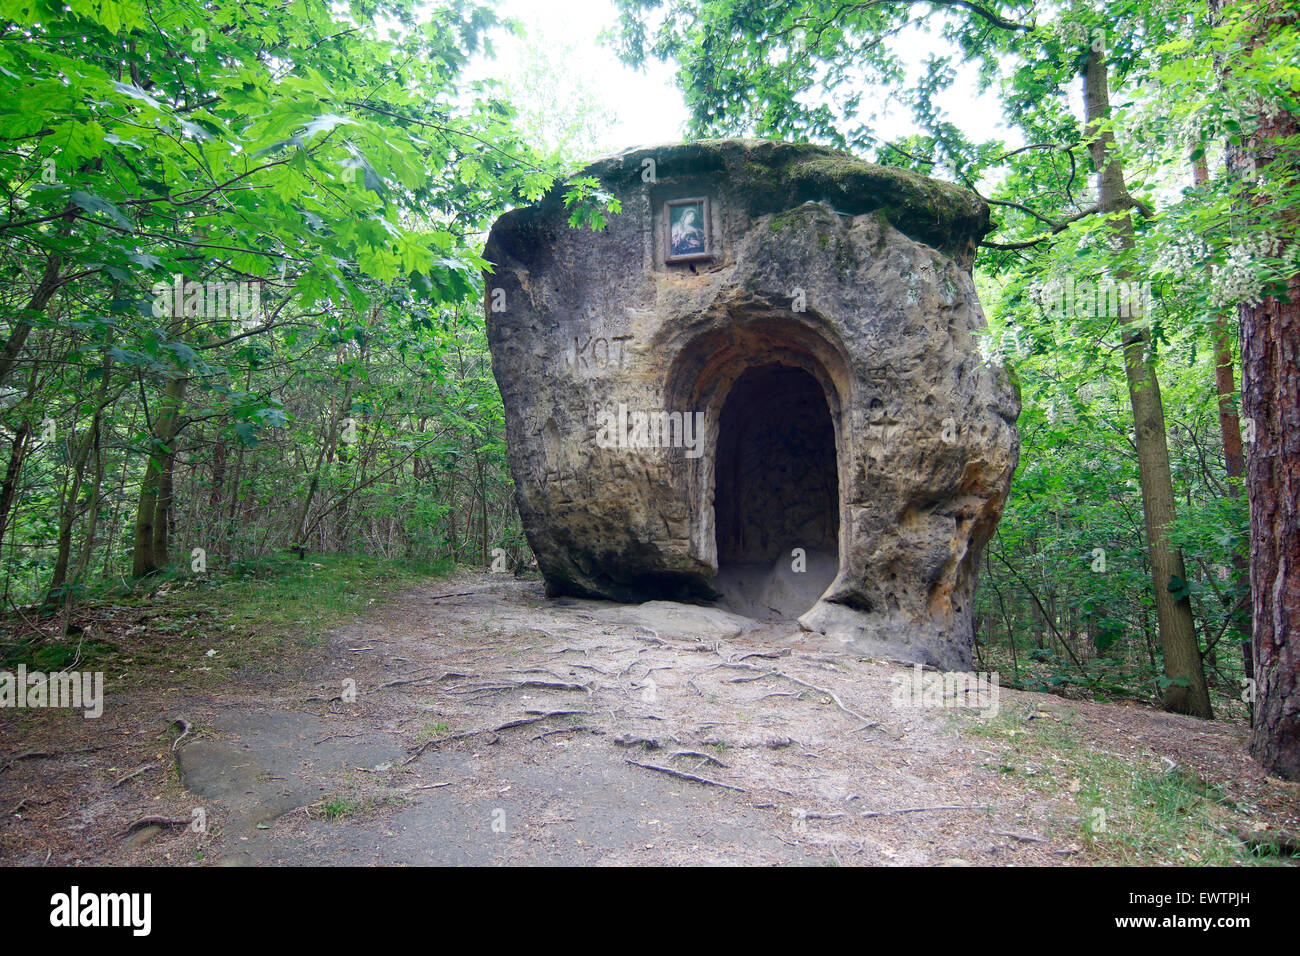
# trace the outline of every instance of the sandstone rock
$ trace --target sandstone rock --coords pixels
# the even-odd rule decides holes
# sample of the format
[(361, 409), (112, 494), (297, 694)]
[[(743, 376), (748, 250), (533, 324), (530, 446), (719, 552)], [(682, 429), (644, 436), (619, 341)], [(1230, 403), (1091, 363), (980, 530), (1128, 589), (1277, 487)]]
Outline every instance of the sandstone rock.
[(522, 520), (550, 593), (638, 602), (655, 599), (713, 601), (719, 566), (775, 566), (824, 549), (839, 557), (833, 579), (800, 620), (805, 627), (841, 637), (857, 650), (950, 668), (969, 668), (973, 592), (979, 556), (1001, 512), (1020, 448), (1014, 426), (1020, 405), (1005, 371), (980, 359), (978, 336), (984, 322), (969, 272), (977, 243), (988, 228), (988, 208), (974, 195), (905, 171), (878, 167), (817, 146), (724, 140), (633, 150), (597, 162), (577, 175), (595, 177), (623, 206), (601, 233), (570, 228), (561, 190), (498, 219), (487, 242), (487, 323)]
[(653, 601), (624, 607), (606, 607), (592, 611), (596, 618), (613, 623), (639, 626), (654, 631), (660, 638), (685, 638), (706, 641), (729, 640), (754, 626), (754, 621), (716, 608), (694, 606), (668, 601)]

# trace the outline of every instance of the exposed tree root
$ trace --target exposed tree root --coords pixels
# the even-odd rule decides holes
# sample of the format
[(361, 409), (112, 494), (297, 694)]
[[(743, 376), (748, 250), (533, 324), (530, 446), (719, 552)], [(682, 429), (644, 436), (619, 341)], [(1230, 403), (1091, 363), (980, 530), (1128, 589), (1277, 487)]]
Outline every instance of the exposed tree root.
[(666, 774), (673, 777), (706, 785), (743, 793), (748, 793), (746, 789), (733, 785), (705, 778), (694, 774), (676, 770), (672, 768), (656, 765), (645, 764), (627, 758), (626, 762), (632, 765), (646, 769)]

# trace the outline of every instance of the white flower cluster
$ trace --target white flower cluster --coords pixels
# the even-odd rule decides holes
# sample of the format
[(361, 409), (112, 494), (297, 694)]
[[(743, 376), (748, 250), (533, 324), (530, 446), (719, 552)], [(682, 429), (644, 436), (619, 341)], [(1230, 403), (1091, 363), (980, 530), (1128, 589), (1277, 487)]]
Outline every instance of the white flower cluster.
[(1160, 118), (1152, 112), (1144, 112), (1131, 121), (1123, 138), (1129, 149), (1142, 154), (1157, 154), (1160, 148)]
[(1043, 274), (1027, 288), (1027, 296), (1036, 313), (1045, 316), (1060, 315), (1062, 311), (1060, 305), (1063, 289), (1074, 280), (1069, 273), (1052, 271)]
[(1026, 358), (1030, 353), (1030, 346), (1027, 333), (1023, 333), (1017, 325), (1008, 325), (999, 336), (998, 351), (1004, 363), (1007, 358)]
[(1064, 47), (1088, 46), (1095, 52), (1103, 53), (1107, 50), (1106, 31), (1099, 26), (1065, 16), (1053, 22), (1050, 27), (1051, 32)]
[(1200, 237), (1192, 235), (1181, 235), (1160, 246), (1152, 265), (1152, 271), (1170, 274), (1185, 280), (1193, 278), (1199, 271), (1208, 254), (1208, 247)]
[(1000, 343), (995, 343), (991, 334), (979, 336), (979, 350), (983, 365), (992, 368), (1001, 368), (1006, 363), (1000, 347)]
[(1031, 303), (1040, 311), (1046, 311), (1050, 302), (1055, 301), (1062, 279), (1057, 277), (1050, 277), (1031, 284), (1027, 290), (1027, 295)]
[[(1237, 305), (1255, 306), (1259, 304), (1269, 267), (1260, 260), (1277, 257), (1281, 250), (1281, 241), (1275, 236), (1261, 231), (1230, 246), (1224, 266), (1213, 266), (1211, 280), (1211, 301), (1217, 307), (1229, 307)], [(1295, 260), (1299, 251), (1293, 245), (1287, 254), (1288, 261)]]
[[(1202, 141), (1226, 138), (1232, 135), (1248, 136), (1256, 130), (1261, 122), (1272, 122), (1284, 108), (1281, 98), (1274, 90), (1265, 95), (1256, 90), (1236, 84), (1232, 84), (1219, 92), (1212, 105), (1202, 110), (1199, 114), (1184, 121), (1184, 132), (1194, 133)], [(1236, 128), (1229, 129), (1229, 124)]]

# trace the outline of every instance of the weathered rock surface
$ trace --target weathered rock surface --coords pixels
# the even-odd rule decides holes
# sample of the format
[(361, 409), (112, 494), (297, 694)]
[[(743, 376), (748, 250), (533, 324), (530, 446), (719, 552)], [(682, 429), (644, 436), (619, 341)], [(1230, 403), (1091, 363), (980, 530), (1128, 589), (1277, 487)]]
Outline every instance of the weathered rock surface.
[[(627, 601), (713, 599), (719, 567), (773, 565), (824, 550), (838, 555), (838, 571), (800, 623), (849, 642), (862, 652), (957, 668), (969, 667), (973, 592), (979, 555), (1001, 512), (1020, 449), (1014, 425), (1020, 406), (1004, 371), (982, 362), (976, 337), (985, 324), (969, 272), (977, 243), (988, 227), (988, 209), (975, 195), (905, 171), (883, 168), (823, 148), (774, 142), (724, 140), (633, 150), (597, 162), (577, 175), (594, 176), (623, 206), (601, 233), (570, 228), (560, 192), (498, 219), (487, 244), (487, 322), (494, 369), (503, 396), (510, 456), (523, 523), (551, 593)], [(670, 262), (669, 249), (690, 249), (674, 228), (684, 208), (707, 215), (680, 228), (703, 227), (705, 256)], [(667, 203), (708, 198), (708, 206)]]
[(707, 641), (730, 640), (755, 626), (753, 620), (717, 608), (696, 606), (667, 601), (651, 601), (640, 604), (617, 607), (604, 607), (594, 610), (593, 616), (599, 620), (617, 624), (627, 624), (643, 628), (660, 638), (683, 638)]

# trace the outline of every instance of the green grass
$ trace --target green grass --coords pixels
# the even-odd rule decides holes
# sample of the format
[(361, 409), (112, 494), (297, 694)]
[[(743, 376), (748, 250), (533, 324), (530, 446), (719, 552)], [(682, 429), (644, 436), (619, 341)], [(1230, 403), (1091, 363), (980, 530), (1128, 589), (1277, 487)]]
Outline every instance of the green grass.
[(1039, 797), (1056, 799), (1073, 792), (1075, 809), (1071, 819), (1063, 820), (1054, 835), (1057, 840), (1081, 844), (1088, 863), (1114, 865), (1232, 865), (1287, 862), (1287, 857), (1253, 853), (1230, 834), (1230, 827), (1248, 825), (1250, 818), (1221, 791), (1182, 768), (1153, 767), (1100, 751), (1073, 734), (1067, 714), (1059, 720), (1028, 719), (1022, 708), (1005, 708), (998, 716), (984, 721), (952, 714), (963, 735), (1004, 743), (1009, 750), (988, 760), (984, 767), (1012, 780), (1017, 788)]
[(450, 725), (444, 722), (438, 722), (431, 725), (425, 725), (418, 736), (419, 741), (424, 741), (445, 735), (451, 730)]
[(324, 804), (322, 811), (325, 819), (331, 821), (338, 820), (355, 813), (361, 809), (361, 805), (346, 797), (336, 797)]
[[(223, 571), (161, 575), (88, 601), (74, 614), (74, 621), (90, 617), (93, 637), (78, 634), (62, 640), (33, 637), (29, 632), (16, 639), (1, 638), (0, 659), (9, 668), (20, 662), (49, 669), (68, 666), (80, 654), (79, 668), (133, 673), (139, 679), (175, 680), (167, 672), (185, 668), (197, 679), (221, 680), (233, 671), (271, 667), (291, 649), (322, 646), (329, 631), (351, 621), (391, 593), (452, 572), (451, 564), (416, 564), (358, 555), (308, 555), (305, 560), (287, 556), (240, 564)], [(15, 627), (12, 634), (29, 630)]]
[(199, 581), (198, 598), (215, 587), (219, 592), (229, 626), (247, 625), (272, 630), (293, 631), (306, 643), (319, 643), (328, 629), (373, 604), (380, 594), (409, 586), (431, 577), (445, 576), (451, 569), (447, 564), (430, 565), (405, 563), (358, 555), (319, 555), (302, 560), (284, 559), (207, 582)]

